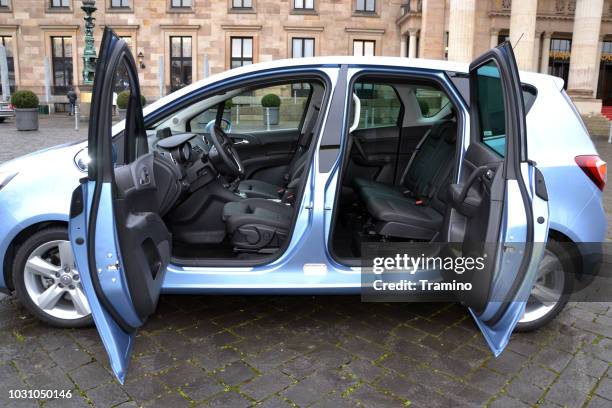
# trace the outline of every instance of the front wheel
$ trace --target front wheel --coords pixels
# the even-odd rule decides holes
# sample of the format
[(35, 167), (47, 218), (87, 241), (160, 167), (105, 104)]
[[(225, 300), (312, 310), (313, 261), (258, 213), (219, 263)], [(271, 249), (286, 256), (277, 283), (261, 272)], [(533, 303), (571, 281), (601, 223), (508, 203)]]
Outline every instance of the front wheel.
[(526, 305), (524, 313), (516, 327), (517, 331), (525, 332), (535, 330), (545, 325), (555, 318), (563, 309), (566, 305), (573, 288), (574, 275), (574, 267), (566, 249), (562, 244), (552, 240), (547, 243), (544, 255), (539, 265), (538, 276)]
[(39, 231), (32, 235), (22, 244), (17, 252), (13, 266), (13, 278), (16, 294), (23, 305), (34, 315), (42, 321), (53, 326), (65, 328), (73, 328), (90, 326), (93, 322), (88, 302), (83, 290), (79, 273), (76, 267), (67, 229), (62, 227), (51, 227)]

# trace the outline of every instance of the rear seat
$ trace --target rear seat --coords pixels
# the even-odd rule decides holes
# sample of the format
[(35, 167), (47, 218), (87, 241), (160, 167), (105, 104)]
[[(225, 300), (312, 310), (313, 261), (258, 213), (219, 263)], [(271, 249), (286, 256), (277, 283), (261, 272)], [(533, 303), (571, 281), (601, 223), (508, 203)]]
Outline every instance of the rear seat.
[(369, 213), (376, 222), (375, 229), (380, 235), (413, 239), (431, 240), (441, 227), (446, 206), (447, 187), (451, 180), (454, 159), (456, 136), (456, 125), (454, 121), (447, 120), (437, 123), (428, 134), (419, 149), (408, 169), (402, 186), (393, 186), (377, 182), (360, 179), (355, 181), (355, 186), (364, 202)]

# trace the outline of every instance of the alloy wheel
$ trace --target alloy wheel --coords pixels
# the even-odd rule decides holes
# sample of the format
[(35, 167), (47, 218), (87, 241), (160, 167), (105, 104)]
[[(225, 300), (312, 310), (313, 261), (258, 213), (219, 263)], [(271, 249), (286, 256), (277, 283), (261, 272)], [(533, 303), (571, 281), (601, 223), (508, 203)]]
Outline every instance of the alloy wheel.
[(24, 270), (24, 281), (27, 294), (35, 305), (42, 311), (56, 318), (69, 320), (82, 318), (91, 314), (88, 302), (82, 287), (79, 273), (76, 267), (70, 242), (65, 240), (55, 240), (44, 243), (33, 250), (27, 260)]
[(538, 269), (539, 274), (527, 302), (524, 313), (519, 322), (520, 323), (527, 323), (535, 321), (542, 318), (552, 311), (561, 299), (566, 277), (562, 262), (557, 255), (547, 248)]

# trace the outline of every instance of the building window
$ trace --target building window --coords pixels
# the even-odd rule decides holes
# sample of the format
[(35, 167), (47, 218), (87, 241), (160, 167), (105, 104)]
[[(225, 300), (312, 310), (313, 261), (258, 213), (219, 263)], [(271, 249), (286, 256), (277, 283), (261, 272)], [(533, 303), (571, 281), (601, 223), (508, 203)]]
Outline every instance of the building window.
[(563, 78), (564, 82), (564, 88), (568, 87), (567, 86), (570, 62), (571, 46), (571, 40), (567, 39), (556, 39), (552, 38), (549, 55), (549, 59), (548, 74)]
[(359, 12), (367, 12), (371, 13), (375, 12), (376, 7), (376, 3), (375, 0), (356, 0), (356, 11)]
[(50, 0), (50, 8), (55, 9), (66, 9), (70, 8), (70, 0)]
[(112, 9), (129, 9), (130, 7), (130, 0), (111, 0), (110, 7)]
[(353, 56), (375, 56), (375, 41), (371, 40), (353, 40)]
[(171, 91), (174, 91), (192, 83), (192, 37), (188, 36), (170, 36), (170, 81)]
[(15, 91), (16, 86), (15, 81), (15, 70), (14, 66), (13, 45), (13, 36), (0, 36), (0, 45), (4, 45), (7, 58), (8, 72), (9, 85), (11, 93)]
[(314, 0), (294, 0), (294, 9), (303, 10), (314, 10)]
[(52, 55), (53, 85), (53, 95), (62, 95), (67, 93), (68, 89), (72, 87), (73, 81), (73, 69), (72, 46), (72, 37), (51, 37)]
[(253, 63), (253, 37), (231, 37), (231, 62), (230, 67), (233, 68), (249, 65)]
[(292, 38), (292, 58), (314, 57), (314, 45), (315, 41), (314, 38)]
[(252, 0), (232, 0), (232, 8), (237, 9), (251, 9), (252, 7)]
[(192, 6), (192, 0), (171, 0), (171, 8), (182, 9), (190, 9)]
[[(314, 38), (292, 38), (292, 58), (297, 58), (314, 57), (314, 52), (315, 42)], [(307, 96), (310, 92), (310, 87), (308, 84), (300, 83), (292, 83), (292, 95), (295, 97), (300, 97)]]
[(11, 0), (0, 0), (0, 9), (9, 9), (10, 4), (9, 1)]

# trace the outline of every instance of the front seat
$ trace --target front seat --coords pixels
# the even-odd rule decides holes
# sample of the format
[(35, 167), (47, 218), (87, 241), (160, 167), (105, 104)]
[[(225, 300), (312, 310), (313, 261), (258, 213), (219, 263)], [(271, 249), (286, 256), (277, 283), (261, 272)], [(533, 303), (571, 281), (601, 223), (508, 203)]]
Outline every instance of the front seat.
[(226, 224), (226, 229), (236, 250), (246, 252), (271, 253), (277, 250), (283, 243), (290, 227), (293, 209), (290, 204), (259, 198), (250, 198), (239, 201), (226, 203), (223, 209), (222, 217)]
[(280, 199), (287, 188), (293, 181), (301, 176), (306, 164), (308, 146), (312, 137), (317, 118), (320, 107), (315, 104), (314, 109), (315, 114), (312, 114), (303, 129), (298, 141), (297, 149), (292, 158), (284, 176), (284, 185), (279, 186), (260, 180), (253, 179), (240, 181), (237, 192), (249, 198)]

